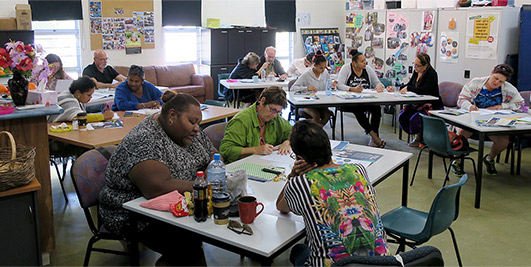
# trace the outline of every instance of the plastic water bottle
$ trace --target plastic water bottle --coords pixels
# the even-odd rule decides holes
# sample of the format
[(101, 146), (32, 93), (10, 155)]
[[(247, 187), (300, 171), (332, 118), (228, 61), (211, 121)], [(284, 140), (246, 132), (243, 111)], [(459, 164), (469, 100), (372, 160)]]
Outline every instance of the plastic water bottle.
[(400, 90), (401, 84), (399, 78), (397, 77), (395, 81), (395, 88), (394, 95), (396, 96), (400, 96)]
[(326, 90), (325, 92), (326, 96), (331, 96), (332, 94), (332, 84), (330, 76), (327, 80), (326, 85)]
[(221, 160), (220, 154), (214, 154), (214, 158), (208, 166), (207, 171), (207, 176), (208, 184), (210, 184), (212, 189), (212, 194), (216, 194), (225, 192), (226, 176), (226, 171), (225, 164)]
[(208, 214), (208, 206), (207, 189), (208, 185), (204, 178), (204, 174), (202, 171), (198, 171), (197, 176), (194, 182), (193, 188), (194, 198), (194, 217), (195, 221), (200, 222), (206, 221)]
[(261, 80), (265, 82), (266, 80), (266, 72), (265, 68), (262, 68), (261, 75)]

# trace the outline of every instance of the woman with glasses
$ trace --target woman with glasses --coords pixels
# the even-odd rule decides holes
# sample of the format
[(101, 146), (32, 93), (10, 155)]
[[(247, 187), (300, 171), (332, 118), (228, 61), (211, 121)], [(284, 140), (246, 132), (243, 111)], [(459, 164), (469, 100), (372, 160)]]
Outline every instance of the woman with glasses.
[[(73, 78), (68, 75), (64, 70), (63, 68), (63, 64), (60, 57), (58, 55), (54, 54), (48, 54), (45, 58), (47, 61), (49, 65), (48, 65), (50, 69), (52, 72), (48, 77), (48, 78), (45, 89), (48, 90), (55, 91), (57, 82), (57, 80), (73, 80)], [(38, 80), (36, 80), (31, 81), (37, 84), (38, 84)]]
[[(437, 97), (439, 99), (425, 103), (410, 105), (406, 105), (399, 115), (399, 122), (401, 129), (410, 134), (415, 134), (415, 137), (409, 146), (414, 147), (418, 147), (420, 143), (418, 136), (420, 128), (420, 116), (414, 116), (419, 112), (424, 113), (428, 110), (433, 109), (437, 110), (443, 108), (443, 104), (439, 92), (438, 81), (438, 77), (437, 73), (430, 63), (430, 56), (424, 53), (420, 53), (416, 55), (414, 62), (414, 71), (408, 83), (400, 87), (400, 93), (404, 94), (409, 91), (421, 95), (429, 95)], [(396, 89), (392, 87), (387, 90), (392, 91)]]
[(161, 98), (162, 92), (152, 84), (144, 80), (144, 71), (143, 67), (135, 65), (131, 65), (128, 75), (127, 80), (116, 87), (114, 102), (112, 109), (115, 111), (122, 110), (135, 110), (148, 108), (149, 109), (157, 109), (161, 107), (162, 103)]
[[(248, 52), (242, 60), (242, 58), (238, 59), (238, 64), (232, 71), (229, 76), (229, 79), (252, 79), (253, 76), (259, 75), (263, 68), (258, 68), (260, 61), (260, 57), (254, 52)], [(261, 90), (262, 89), (239, 89), (238, 92), (238, 100), (245, 103), (251, 102), (251, 103), (255, 101)], [(225, 100), (232, 102), (234, 99), (234, 90), (229, 89), (225, 88), (224, 90)]]
[(220, 152), (226, 164), (253, 154), (268, 155), (276, 151), (281, 154), (288, 154), (290, 150), (289, 136), (291, 129), (291, 124), (279, 115), (287, 105), (286, 93), (283, 89), (277, 86), (272, 86), (262, 91), (257, 102), (240, 112), (230, 120), (226, 127), (224, 137), (221, 142), (220, 147)]
[[(352, 49), (349, 53), (352, 59), (352, 63), (348, 65), (344, 65), (339, 72), (338, 81), (338, 89), (341, 90), (360, 93), (365, 89), (370, 89), (372, 86), (376, 92), (380, 93), (384, 91), (384, 87), (378, 78), (374, 70), (367, 65), (366, 57), (361, 53), (354, 49)], [(348, 112), (353, 112), (357, 120), (360, 125), (370, 137), (369, 146), (384, 148), (386, 144), (379, 136), (379, 127), (381, 119), (381, 109), (380, 105), (365, 105), (352, 108), (343, 108), (343, 111)], [(367, 117), (366, 112), (370, 113), (370, 119)]]
[[(307, 238), (305, 244), (297, 244), (291, 252), (290, 259), (295, 266), (330, 266), (339, 259), (352, 255), (378, 256), (389, 255), (388, 247), (380, 215), (376, 201), (374, 189), (366, 178), (368, 177), (366, 169), (362, 165), (354, 164), (335, 164), (332, 160), (332, 153), (329, 139), (325, 131), (312, 121), (304, 120), (296, 123), (291, 132), (290, 139), (292, 149), (298, 159), (294, 164), (293, 170), (299, 170), (290, 174), (289, 179), (284, 188), (278, 196), (276, 204), (278, 210), (283, 213), (291, 212), (302, 215), (306, 228)], [(304, 165), (309, 167), (304, 171), (300, 172)]]
[[(469, 111), (476, 111), (480, 109), (498, 110), (505, 109), (513, 110), (518, 109), (524, 104), (524, 100), (516, 88), (508, 82), (514, 72), (511, 66), (504, 64), (498, 64), (492, 71), (490, 76), (475, 78), (466, 84), (463, 88), (458, 98), (458, 107)], [(493, 141), (491, 148), (490, 153), (485, 156), (483, 160), (488, 174), (497, 174), (494, 161), (497, 155), (507, 148), (510, 141), (509, 136), (489, 136), (489, 139)], [(462, 174), (461, 164), (459, 162), (452, 165), (455, 174)], [(458, 129), (458, 133), (468, 138), (473, 135), (471, 132), (462, 129)]]
[[(325, 57), (319, 49), (315, 54), (312, 60), (313, 66), (311, 70), (304, 73), (293, 85), (291, 89), (297, 93), (305, 93), (321, 91), (325, 91), (327, 81), (331, 78), (327, 70), (327, 61)], [(330, 118), (333, 113), (326, 107), (319, 108), (304, 108), (303, 111), (308, 114), (317, 123), (322, 126), (326, 125)], [(332, 83), (332, 88), (335, 88), (337, 82)]]

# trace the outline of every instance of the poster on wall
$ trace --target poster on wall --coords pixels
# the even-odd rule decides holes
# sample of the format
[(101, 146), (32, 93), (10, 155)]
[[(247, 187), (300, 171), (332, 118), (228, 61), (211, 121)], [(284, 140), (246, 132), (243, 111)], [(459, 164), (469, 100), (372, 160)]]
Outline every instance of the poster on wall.
[(348, 0), (346, 3), (346, 10), (362, 10), (363, 8), (363, 4), (361, 0)]
[(499, 30), (500, 16), (500, 12), (484, 13), (475, 13), (472, 12), (468, 13), (465, 50), (465, 58), (486, 59), (496, 59), (497, 55), (498, 32)]
[(431, 32), (433, 28), (434, 18), (434, 11), (424, 11), (423, 14), (422, 19), (423, 17), (422, 24), (422, 31), (424, 31)]
[(388, 53), (387, 52), (388, 57), (385, 59), (385, 63), (388, 67), (384, 75), (385, 78), (402, 81), (407, 75), (407, 71), (406, 64), (408, 60), (406, 52), (410, 45), (407, 39), (407, 30), (409, 23), (409, 18), (395, 12), (388, 12), (386, 20), (387, 25), (387, 34), (386, 46)]
[(411, 33), (411, 39), (410, 44), (412, 48), (416, 48), (416, 54), (423, 53), (428, 53), (428, 49), (429, 47), (433, 47), (433, 43), (432, 40), (433, 40), (431, 32), (420, 32), (420, 33), (415, 31)]
[(97, 18), (102, 17), (102, 2), (100, 1), (90, 1), (89, 4), (90, 8), (89, 13), (90, 18)]
[(304, 41), (304, 46), (306, 53), (314, 52), (321, 50), (324, 54), (327, 60), (328, 66), (332, 73), (338, 73), (340, 69), (344, 63), (342, 54), (345, 52), (345, 45), (341, 43), (339, 32), (339, 28), (302, 28), (301, 31), (302, 38)]
[(444, 62), (456, 64), (458, 62), (459, 54), (459, 32), (441, 32), (440, 41), (441, 48), (438, 52), (440, 60)]

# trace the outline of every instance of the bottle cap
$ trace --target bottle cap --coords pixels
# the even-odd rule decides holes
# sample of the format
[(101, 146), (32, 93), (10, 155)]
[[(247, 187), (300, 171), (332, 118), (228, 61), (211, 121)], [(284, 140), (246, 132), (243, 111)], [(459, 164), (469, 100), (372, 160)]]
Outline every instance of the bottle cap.
[(220, 160), (221, 158), (220, 154), (219, 153), (215, 153), (214, 156), (214, 160)]
[(203, 177), (204, 176), (204, 172), (202, 171), (198, 171), (197, 173), (197, 177)]

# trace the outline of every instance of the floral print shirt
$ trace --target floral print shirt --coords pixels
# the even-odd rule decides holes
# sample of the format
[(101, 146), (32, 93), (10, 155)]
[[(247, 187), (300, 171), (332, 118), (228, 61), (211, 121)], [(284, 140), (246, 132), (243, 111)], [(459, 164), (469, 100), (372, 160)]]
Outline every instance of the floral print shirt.
[[(463, 109), (468, 110), (480, 93), (483, 87), (487, 81), (490, 76), (475, 78), (462, 87), (463, 88), (458, 98), (458, 107)], [(501, 86), (502, 100), (501, 104), (504, 109), (509, 109), (513, 110), (518, 109), (524, 104), (524, 100), (518, 91), (513, 85), (508, 82), (504, 82)]]
[(306, 226), (307, 241), (311, 251), (305, 265), (313, 266), (330, 266), (339, 259), (353, 255), (366, 255), (371, 256), (390, 255), (383, 226), (376, 202), (374, 187), (366, 180), (367, 174), (363, 166), (356, 164), (345, 164), (339, 167), (324, 169), (318, 169), (311, 171), (304, 175), (292, 178), (288, 183), (285, 189), (284, 195), (290, 210), (296, 214), (302, 215)]

